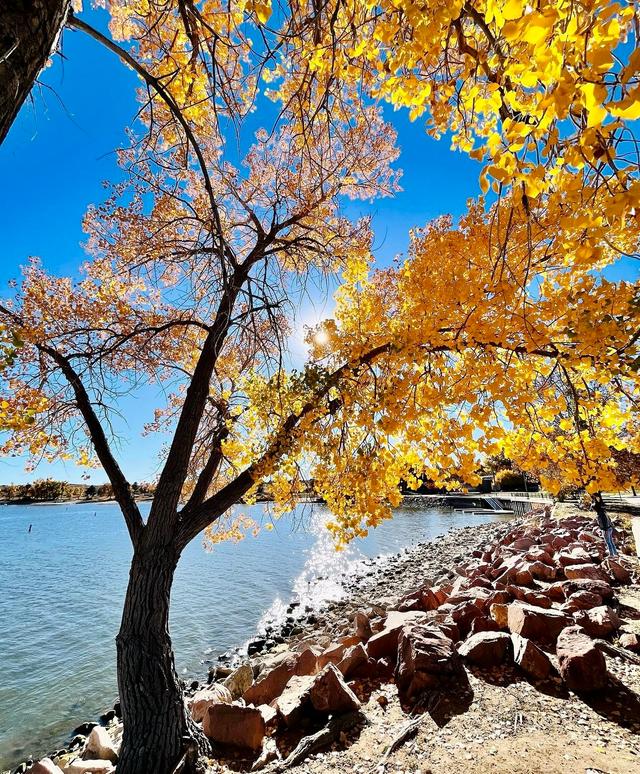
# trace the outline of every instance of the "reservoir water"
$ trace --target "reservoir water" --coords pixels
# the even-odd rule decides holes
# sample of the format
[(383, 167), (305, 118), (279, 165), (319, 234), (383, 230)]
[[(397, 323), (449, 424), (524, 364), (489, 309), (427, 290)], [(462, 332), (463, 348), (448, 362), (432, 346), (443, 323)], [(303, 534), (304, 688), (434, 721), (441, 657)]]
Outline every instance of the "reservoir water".
[[(94, 719), (112, 705), (117, 693), (114, 638), (119, 624), (131, 550), (124, 524), (115, 503), (0, 506), (0, 771), (32, 755), (40, 755), (62, 745), (78, 722)], [(178, 672), (186, 677), (206, 678), (206, 660), (251, 638), (265, 618), (277, 616), (294, 594), (313, 606), (341, 595), (341, 578), (357, 571), (357, 564), (367, 557), (394, 553), (419, 541), (431, 539), (451, 529), (492, 520), (491, 515), (470, 515), (435, 509), (418, 498), (398, 508), (393, 518), (344, 551), (336, 554), (324, 525), (328, 516), (323, 506), (300, 506), (297, 511), (277, 522), (274, 531), (264, 531), (239, 543), (220, 543), (207, 552), (198, 538), (188, 546), (178, 566), (171, 605), (171, 626)], [(254, 505), (241, 510), (259, 521), (268, 506)], [(145, 515), (149, 504), (140, 504)]]

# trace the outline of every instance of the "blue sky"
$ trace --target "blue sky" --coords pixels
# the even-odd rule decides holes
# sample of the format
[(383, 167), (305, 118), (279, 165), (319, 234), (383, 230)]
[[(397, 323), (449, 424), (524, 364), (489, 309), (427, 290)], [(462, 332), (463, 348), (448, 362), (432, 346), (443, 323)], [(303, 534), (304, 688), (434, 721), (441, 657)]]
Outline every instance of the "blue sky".
[[(29, 256), (38, 256), (48, 270), (59, 275), (75, 274), (84, 258), (82, 220), (88, 205), (102, 201), (106, 193), (102, 181), (120, 178), (113, 151), (125, 142), (125, 130), (135, 117), (137, 77), (111, 53), (82, 33), (68, 30), (63, 35), (62, 53), (41, 76), (42, 86), (35, 88), (32, 101), (24, 106), (0, 150), (0, 176), (5, 182), (0, 218), (0, 292), (4, 294), (7, 281), (17, 276)], [(467, 198), (478, 194), (478, 165), (463, 154), (450, 152), (446, 140), (437, 142), (426, 136), (422, 123), (409, 123), (406, 113), (387, 111), (398, 132), (401, 155), (398, 166), (403, 169), (402, 192), (395, 197), (368, 204), (360, 202), (349, 204), (347, 212), (351, 216), (373, 213), (376, 236), (376, 260), (383, 265), (406, 248), (409, 229), (444, 213), (462, 214)], [(157, 470), (157, 453), (164, 438), (140, 438), (141, 425), (151, 418), (155, 394), (149, 389), (137, 398), (127, 398), (120, 406), (127, 420), (126, 438), (118, 449), (118, 457), (130, 480), (149, 480)], [(46, 475), (80, 481), (82, 470), (72, 464), (41, 465), (35, 473), (25, 473), (23, 459), (0, 460), (0, 482), (25, 481)], [(95, 25), (104, 29), (107, 15), (99, 10), (82, 15)], [(301, 323), (318, 317), (323, 308), (321, 301), (316, 309), (303, 310)], [(104, 473), (97, 471), (91, 474), (92, 481), (105, 481)], [(618, 270), (622, 273), (637, 271), (631, 264)]]

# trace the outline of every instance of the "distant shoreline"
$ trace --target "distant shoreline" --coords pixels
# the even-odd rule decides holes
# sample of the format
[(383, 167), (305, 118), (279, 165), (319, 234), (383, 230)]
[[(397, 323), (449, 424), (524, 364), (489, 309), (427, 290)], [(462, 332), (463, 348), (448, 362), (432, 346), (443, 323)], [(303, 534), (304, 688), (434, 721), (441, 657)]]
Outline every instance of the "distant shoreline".
[[(116, 502), (115, 498), (74, 498), (51, 500), (39, 500), (28, 498), (6, 499), (0, 500), (0, 505), (50, 505), (73, 504), (99, 504)], [(154, 498), (151, 496), (141, 496), (133, 498), (138, 502), (150, 501)]]

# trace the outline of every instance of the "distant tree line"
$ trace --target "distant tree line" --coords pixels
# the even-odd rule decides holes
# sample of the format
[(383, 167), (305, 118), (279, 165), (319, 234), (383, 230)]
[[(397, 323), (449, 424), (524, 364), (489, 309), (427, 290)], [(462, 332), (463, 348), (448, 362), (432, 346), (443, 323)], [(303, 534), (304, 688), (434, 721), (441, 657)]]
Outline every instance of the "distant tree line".
[[(99, 484), (79, 484), (47, 478), (24, 484), (10, 484), (0, 485), (0, 500), (16, 502), (49, 502), (61, 500), (99, 500), (112, 499), (114, 495), (111, 483)], [(133, 495), (141, 497), (153, 495), (154, 488), (152, 484), (134, 482), (131, 487)]]

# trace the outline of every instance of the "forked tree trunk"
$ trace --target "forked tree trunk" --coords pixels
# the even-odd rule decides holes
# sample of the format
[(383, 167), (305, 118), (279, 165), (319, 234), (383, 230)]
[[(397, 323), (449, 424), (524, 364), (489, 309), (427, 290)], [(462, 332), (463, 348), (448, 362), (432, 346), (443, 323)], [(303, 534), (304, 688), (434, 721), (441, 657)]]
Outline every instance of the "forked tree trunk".
[(68, 12), (70, 0), (0, 0), (0, 145), (4, 139), (21, 106), (28, 96), (35, 80), (46, 63), (52, 51)]
[(178, 550), (172, 546), (147, 546), (134, 552), (120, 631), (117, 637), (118, 682), (124, 727), (123, 743), (117, 769), (118, 774), (171, 774), (188, 749), (204, 751), (206, 744), (205, 738), (188, 716), (174, 664), (174, 658), (168, 624), (171, 586), (179, 556)]

